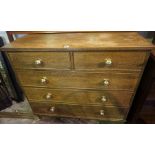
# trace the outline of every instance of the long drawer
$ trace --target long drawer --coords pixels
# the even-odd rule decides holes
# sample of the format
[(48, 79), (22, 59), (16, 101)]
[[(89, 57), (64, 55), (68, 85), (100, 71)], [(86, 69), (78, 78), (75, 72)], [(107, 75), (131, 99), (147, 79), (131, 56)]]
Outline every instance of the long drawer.
[(34, 114), (46, 115), (57, 116), (75, 117), (79, 118), (92, 119), (110, 120), (121, 120), (125, 119), (128, 109), (126, 108), (119, 108), (111, 106), (107, 107), (103, 106), (84, 106), (74, 105), (70, 105), (56, 104), (58, 105), (52, 104), (51, 105), (49, 104), (44, 103), (38, 104), (40, 103), (31, 102), (31, 106), (33, 110)]
[(53, 89), (35, 88), (25, 87), (24, 89), (27, 96), (30, 102), (43, 102), (54, 103), (59, 102), (57, 103), (72, 104), (78, 104), (82, 105), (89, 104), (108, 105), (111, 105), (121, 107), (129, 107), (130, 101), (132, 97), (133, 93), (132, 92), (124, 91), (90, 91), (86, 90), (80, 91), (82, 90), (66, 89)]
[(9, 52), (9, 57), (14, 67), (14, 68), (23, 69), (70, 69), (71, 66), (70, 61), (69, 52), (19, 52), (11, 52), (10, 54)]
[(83, 70), (90, 69), (95, 69), (99, 70), (108, 69), (131, 69), (138, 70), (142, 68), (145, 62), (146, 52), (146, 51), (135, 52), (131, 51), (132, 52), (126, 51), (119, 52), (113, 51), (114, 52), (107, 51), (109, 52), (100, 51), (102, 52), (74, 52), (74, 56), (75, 68), (78, 69), (85, 69)]
[(22, 70), (17, 70), (16, 72), (18, 76), (20, 82), (22, 86), (33, 86), (53, 88), (78, 88), (83, 89), (87, 88), (96, 89), (104, 89), (108, 90), (111, 89), (116, 90), (120, 89), (127, 90), (134, 90), (135, 86), (136, 86), (139, 75), (139, 73), (123, 73), (107, 71), (108, 72), (98, 72), (94, 73), (88, 72), (78, 72), (62, 71), (64, 72), (58, 71), (36, 71), (28, 70), (30, 71)]

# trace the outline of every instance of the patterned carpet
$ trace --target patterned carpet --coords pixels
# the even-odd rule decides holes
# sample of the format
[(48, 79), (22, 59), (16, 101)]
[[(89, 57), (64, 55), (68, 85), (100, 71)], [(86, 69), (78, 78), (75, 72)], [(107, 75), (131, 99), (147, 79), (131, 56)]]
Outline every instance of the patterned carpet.
[(44, 119), (46, 118), (39, 120), (31, 119), (27, 119), (11, 118), (0, 118), (0, 124), (96, 124), (100, 123), (98, 121), (90, 120), (75, 119), (69, 118), (48, 118)]

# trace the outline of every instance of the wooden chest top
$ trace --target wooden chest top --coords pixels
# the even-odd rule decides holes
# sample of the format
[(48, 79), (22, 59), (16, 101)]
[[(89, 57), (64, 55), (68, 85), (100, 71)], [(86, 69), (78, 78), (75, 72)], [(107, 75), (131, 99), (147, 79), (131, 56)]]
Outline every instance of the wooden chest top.
[(80, 32), (75, 33), (69, 32), (71, 33), (67, 33), (47, 34), (31, 34), (17, 40), (3, 47), (2, 50), (12, 51), (16, 50), (17, 51), (54, 51), (52, 50), (60, 51), (73, 50), (75, 51), (95, 49), (96, 50), (121, 50), (126, 49), (130, 50), (143, 49), (148, 50), (153, 48), (152, 44), (148, 42), (136, 32), (92, 32), (78, 33)]

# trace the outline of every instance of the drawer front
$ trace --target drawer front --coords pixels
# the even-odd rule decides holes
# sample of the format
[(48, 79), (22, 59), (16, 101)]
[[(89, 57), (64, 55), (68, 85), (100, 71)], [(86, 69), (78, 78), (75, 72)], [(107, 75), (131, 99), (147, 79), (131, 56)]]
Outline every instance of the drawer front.
[(39, 103), (30, 103), (32, 108), (33, 112), (37, 114), (51, 115), (58, 116), (64, 116), (77, 117), (75, 116), (80, 117), (78, 116), (83, 117), (84, 117), (84, 113), (83, 113), (81, 108), (79, 107), (81, 106), (76, 105), (72, 105), (56, 104), (58, 105), (53, 104)]
[(85, 112), (85, 117), (87, 118), (96, 119), (94, 118), (101, 119), (105, 119), (109, 120), (113, 118), (118, 119), (125, 119), (127, 114), (128, 110), (127, 108), (109, 107), (101, 106), (84, 106), (82, 107), (83, 109), (84, 114)]
[(25, 87), (24, 89), (29, 101), (32, 102), (42, 102), (55, 103), (74, 104), (78, 104), (83, 105), (88, 104), (108, 105), (120, 107), (129, 107), (130, 102), (133, 93), (126, 91), (89, 91), (85, 90), (81, 91), (79, 90), (61, 89), (53, 89), (35, 88)]
[(128, 109), (124, 108), (109, 107), (101, 106), (88, 106), (70, 105), (66, 105), (60, 104), (58, 105), (42, 103), (42, 104), (35, 103), (31, 103), (31, 107), (32, 107), (34, 113), (37, 114), (47, 115), (58, 116), (75, 117), (79, 118), (92, 119), (110, 120), (115, 120), (119, 119), (121, 120), (125, 119)]
[(37, 86), (41, 87), (58, 88), (78, 88), (82, 89), (84, 88), (103, 89), (117, 89), (134, 90), (136, 84), (139, 77), (139, 73), (127, 74), (110, 72), (98, 73), (91, 73), (85, 72), (81, 73), (77, 72), (62, 72), (56, 71), (58, 72), (42, 71), (32, 71), (28, 70), (30, 71), (18, 71), (16, 72), (20, 81), (21, 85), (26, 86)]
[(142, 68), (145, 62), (146, 52), (128, 52), (122, 51), (124, 52), (74, 52), (74, 56), (75, 68), (78, 69), (96, 69), (100, 70), (107, 69), (131, 69), (138, 70)]
[(17, 53), (19, 52), (15, 52), (13, 53), (9, 53), (9, 57), (14, 67), (14, 68), (21, 69), (33, 69), (33, 68), (37, 69), (41, 68), (46, 69), (69, 69), (70, 67), (70, 62), (69, 53), (67, 52), (23, 52)]

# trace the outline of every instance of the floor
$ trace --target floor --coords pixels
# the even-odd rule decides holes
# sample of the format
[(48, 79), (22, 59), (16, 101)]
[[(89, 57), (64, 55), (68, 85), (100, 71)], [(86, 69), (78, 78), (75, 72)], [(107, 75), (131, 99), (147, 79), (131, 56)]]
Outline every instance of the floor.
[(89, 120), (72, 119), (64, 118), (48, 118), (40, 120), (26, 119), (10, 118), (0, 118), (0, 124), (98, 124), (99, 122), (91, 120), (87, 121)]
[[(98, 124), (99, 122), (100, 121), (92, 120), (77, 119), (69, 118), (58, 118), (48, 117), (44, 117), (41, 119), (40, 119), (36, 117), (35, 119), (31, 119), (27, 118), (28, 119), (12, 118), (8, 118), (0, 117), (0, 124)], [(29, 105), (28, 101), (25, 98), (25, 101), (20, 103), (13, 102), (13, 105), (10, 107), (0, 112), (15, 112), (20, 113), (18, 112), (27, 113), (33, 114), (30, 106)]]

